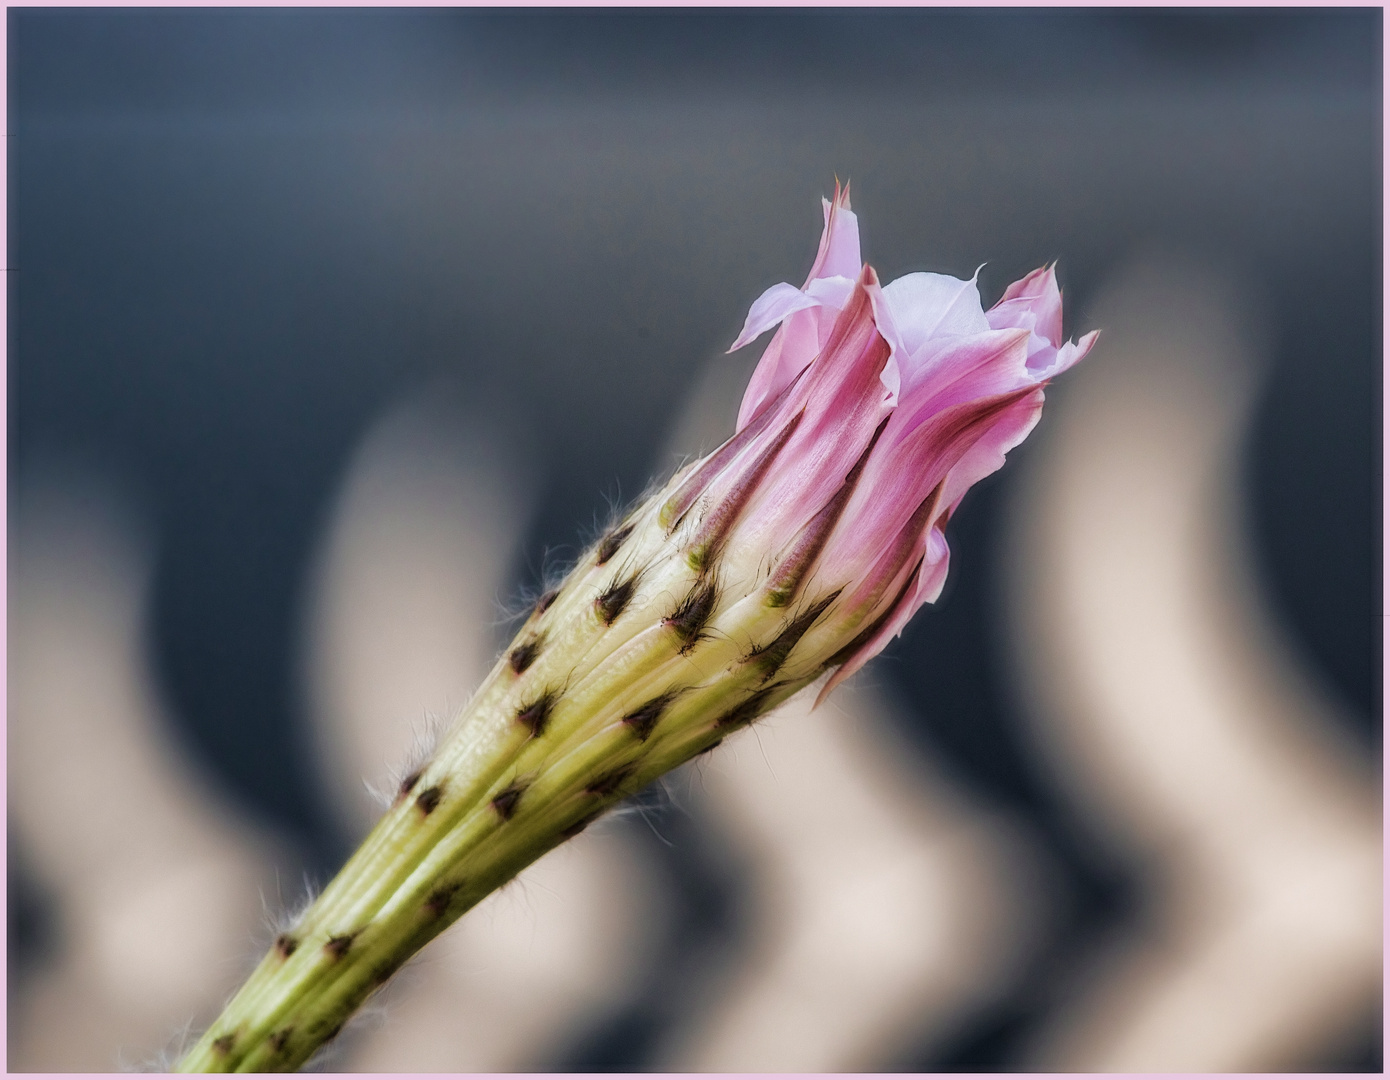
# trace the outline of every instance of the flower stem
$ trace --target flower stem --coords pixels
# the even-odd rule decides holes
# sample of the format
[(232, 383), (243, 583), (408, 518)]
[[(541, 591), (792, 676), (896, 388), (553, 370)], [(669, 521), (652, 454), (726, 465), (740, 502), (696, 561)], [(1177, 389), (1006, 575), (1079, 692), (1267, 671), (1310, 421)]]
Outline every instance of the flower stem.
[(714, 624), (716, 588), (691, 567), (657, 523), (655, 505), (626, 532), (642, 559), (614, 560), (609, 541), (596, 546), (556, 598), (533, 614), (426, 766), (403, 781), (396, 801), (322, 895), (290, 931), (280, 936), (240, 991), (177, 1068), (185, 1072), (284, 1071), (296, 1069), (339, 1030), (356, 1009), (421, 947), (479, 901), (606, 809), (804, 685), (808, 678), (765, 685), (767, 674), (741, 643), (750, 627), (776, 626), (782, 615), (769, 609), (762, 622), (747, 619), (761, 609), (746, 598), (725, 606), (743, 632), (703, 633)]

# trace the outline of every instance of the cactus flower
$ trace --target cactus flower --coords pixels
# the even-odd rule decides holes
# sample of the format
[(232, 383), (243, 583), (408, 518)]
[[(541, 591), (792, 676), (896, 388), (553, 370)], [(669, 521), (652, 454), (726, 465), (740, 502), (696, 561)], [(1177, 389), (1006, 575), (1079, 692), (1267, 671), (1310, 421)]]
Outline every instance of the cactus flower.
[(754, 302), (733, 350), (777, 327), (749, 383), (732, 439), (683, 470), (600, 538), (557, 589), (541, 598), (510, 646), (424, 766), (402, 780), (394, 805), (312, 907), (274, 944), (251, 978), (180, 1064), (181, 1071), (280, 1071), (298, 1067), (417, 950), (495, 888), (616, 803), (813, 684), (824, 694), (882, 649), (943, 586), (948, 567), (947, 522), (972, 484), (996, 470), (1039, 420), (1045, 383), (1086, 355), (1096, 335), (1063, 343), (1061, 294), (1050, 266), (1011, 285), (994, 308), (983, 310), (975, 280), (915, 272), (884, 286), (860, 259), (858, 229), (847, 190), (836, 187), (812, 270), (801, 287), (776, 284)]

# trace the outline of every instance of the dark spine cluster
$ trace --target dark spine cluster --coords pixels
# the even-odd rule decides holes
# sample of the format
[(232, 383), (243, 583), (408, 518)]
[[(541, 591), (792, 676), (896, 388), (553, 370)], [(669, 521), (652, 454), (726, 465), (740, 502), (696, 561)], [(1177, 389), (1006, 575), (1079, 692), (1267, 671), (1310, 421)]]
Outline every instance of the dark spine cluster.
[(775, 684), (757, 691), (744, 701), (719, 717), (715, 724), (716, 728), (726, 729), (739, 727), (750, 723), (768, 709), (768, 703), (774, 694), (781, 688), (781, 684)]
[(533, 736), (540, 736), (543, 732), (558, 699), (558, 694), (553, 690), (547, 690), (538, 697), (517, 709), (516, 719), (531, 731)]
[(754, 649), (747, 657), (748, 662), (756, 664), (763, 672), (762, 678), (765, 682), (773, 677), (808, 630), (841, 593), (837, 590), (794, 619), (769, 643)]
[(410, 795), (420, 780), (423, 774), (423, 769), (417, 769), (402, 779), (398, 789), (396, 801), (398, 803), (402, 801)]
[(563, 830), (562, 835), (565, 839), (569, 839), (580, 834), (604, 812), (604, 807), (583, 816), (570, 826)]
[(443, 785), (436, 784), (422, 791), (415, 800), (417, 807), (424, 816), (428, 816), (438, 807), (443, 795)]
[(683, 653), (693, 649), (700, 639), (705, 627), (717, 606), (718, 592), (715, 581), (709, 575), (702, 575), (673, 613), (664, 620), (664, 624), (674, 630), (681, 640)]
[(630, 523), (611, 530), (600, 542), (596, 551), (596, 565), (601, 566), (608, 562), (617, 552), (633, 531), (634, 525)]
[(373, 986), (382, 986), (392, 977), (402, 964), (403, 960), (393, 957), (378, 963), (373, 969), (371, 977)]
[(637, 575), (633, 574), (625, 578), (617, 579), (596, 598), (594, 602), (599, 619), (607, 626), (611, 626), (628, 606), (635, 594), (638, 582)]
[(324, 950), (332, 960), (338, 961), (347, 953), (356, 937), (355, 933), (334, 935), (325, 942)]
[(615, 795), (632, 774), (633, 768), (629, 766), (611, 771), (596, 778), (587, 785), (586, 791), (591, 794), (606, 798)]
[(645, 741), (649, 736), (667, 708), (681, 691), (672, 689), (648, 701), (622, 717), (622, 722), (630, 727), (639, 741)]
[(509, 820), (514, 816), (519, 802), (528, 784), (519, 780), (513, 780), (510, 784), (491, 800), (491, 805), (503, 820)]
[(541, 647), (541, 639), (539, 635), (513, 648), (508, 655), (508, 663), (515, 674), (521, 675), (533, 664), (539, 654)]
[(433, 918), (438, 918), (443, 916), (454, 898), (461, 888), (459, 884), (446, 884), (435, 888), (429, 895), (423, 905), (426, 912)]

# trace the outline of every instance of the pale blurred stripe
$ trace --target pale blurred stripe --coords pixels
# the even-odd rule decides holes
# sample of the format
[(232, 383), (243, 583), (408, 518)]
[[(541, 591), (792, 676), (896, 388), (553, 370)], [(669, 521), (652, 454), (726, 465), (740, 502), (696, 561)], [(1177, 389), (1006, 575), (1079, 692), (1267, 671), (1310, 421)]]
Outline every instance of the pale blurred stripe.
[[(364, 795), (363, 779), (389, 788), (388, 766), (402, 767), (430, 712), (445, 720), (465, 701), (495, 660), (498, 601), (536, 495), (535, 478), (495, 417), (451, 411), (418, 396), (387, 411), (367, 434), (345, 477), (317, 567), (308, 623), (306, 667), (322, 751), (341, 806), (353, 825), (362, 830), (381, 812)], [(626, 832), (598, 827), (543, 859), (427, 948), (378, 1001), (377, 1014), (351, 1027), (332, 1066), (349, 1071), (507, 1071), (541, 1068), (625, 999), (661, 933), (666, 909), (642, 853)]]
[(889, 723), (889, 706), (881, 695), (852, 680), (813, 712), (814, 691), (803, 695), (697, 767), (698, 807), (715, 817), (751, 869), (749, 947), (740, 969), (707, 1014), (686, 1031), (668, 1062), (673, 1072), (827, 1072), (883, 1069), (936, 1039), (948, 1038), (973, 1009), (994, 998), (1028, 953), (1046, 906), (1033, 861), (1007, 821), (987, 815), (898, 736)]
[(511, 455), (497, 424), (481, 414), (463, 415), (431, 388), (392, 405), (369, 427), (346, 469), (310, 569), (303, 639), (302, 669), (322, 768), (344, 821), (362, 835), (383, 810), (367, 787), (391, 788), (392, 770), (403, 776), (414, 748), (442, 729), (469, 697), (493, 663), (505, 581), (537, 494), (527, 458)]
[(8, 807), (10, 824), (30, 856), (43, 890), (55, 903), (56, 955), (9, 999), (8, 1064), (15, 1071), (107, 1071), (139, 1065), (170, 1049), (181, 1029), (207, 1022), (256, 957), (266, 935), (261, 891), (274, 892), (272, 873), (278, 857), (264, 839), (223, 810), (210, 784), (175, 752), (146, 654), (150, 550), (144, 533), (111, 487), (93, 473), (43, 468), (16, 481), (9, 541)]
[[(1015, 645), (1039, 700), (1037, 742), (1097, 826), (1149, 862), (1149, 927), (1097, 964), (1070, 1011), (1042, 1041), (1032, 1062), (1047, 1069), (1121, 1071), (1253, 1071), (1298, 1067), (1375, 1013), (1381, 974), (1381, 843), (1376, 780), (1333, 721), (1336, 707), (1270, 620), (1252, 580), (1239, 481), (1240, 455), (1258, 378), (1259, 342), (1230, 283), (1196, 265), (1153, 260), (1118, 279), (1084, 324), (1104, 328), (1101, 345), (1047, 411), (1017, 511), (1012, 553)], [(1309, 355), (1310, 365), (1336, 361)]]
[[(691, 767), (675, 781), (681, 803), (712, 824), (749, 872), (749, 949), (725, 983), (710, 995), (707, 1015), (693, 1014), (686, 1029), (675, 1033), (659, 1067), (675, 1071), (831, 1071), (884, 1068), (940, 1038), (1000, 989), (1032, 945), (1047, 906), (1038, 868), (1018, 829), (1000, 816), (991, 816), (897, 735), (887, 698), (871, 689), (872, 671), (811, 712), (813, 689)], [(674, 436), (671, 457), (711, 449), (730, 433), (751, 362), (720, 356), (704, 368)]]
[(363, 1021), (355, 1049), (333, 1065), (336, 1069), (378, 1072), (506, 1072), (547, 1068), (626, 999), (651, 959), (662, 932), (666, 905), (657, 893), (657, 881), (628, 833), (599, 825), (533, 864), (514, 882), (481, 903), (423, 953), (385, 992), (380, 1019)]

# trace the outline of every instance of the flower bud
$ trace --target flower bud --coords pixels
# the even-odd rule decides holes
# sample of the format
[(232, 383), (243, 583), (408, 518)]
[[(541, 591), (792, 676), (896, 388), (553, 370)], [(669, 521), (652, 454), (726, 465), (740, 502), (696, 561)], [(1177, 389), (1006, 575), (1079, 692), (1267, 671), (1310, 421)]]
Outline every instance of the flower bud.
[(598, 541), (555, 592), (544, 597), (426, 765), (403, 782), (395, 805), (296, 927), (279, 939), (244, 988), (180, 1066), (183, 1071), (269, 1071), (296, 1068), (422, 945), (499, 885), (611, 806), (814, 683), (825, 693), (875, 655), (944, 584), (949, 554), (944, 529), (969, 487), (996, 469), (1039, 419), (1045, 382), (1086, 355), (1097, 335), (1062, 343), (1061, 294), (1050, 266), (1015, 283), (989, 312), (982, 309), (975, 281), (915, 272), (884, 286), (860, 259), (857, 225), (846, 190), (836, 188), (812, 270), (803, 287), (775, 284), (753, 304), (735, 350), (776, 326), (744, 396), (734, 437), (707, 457), (690, 465)]

